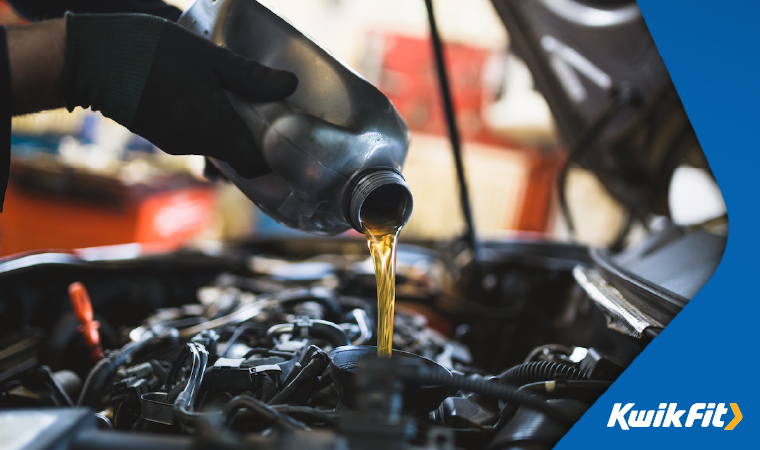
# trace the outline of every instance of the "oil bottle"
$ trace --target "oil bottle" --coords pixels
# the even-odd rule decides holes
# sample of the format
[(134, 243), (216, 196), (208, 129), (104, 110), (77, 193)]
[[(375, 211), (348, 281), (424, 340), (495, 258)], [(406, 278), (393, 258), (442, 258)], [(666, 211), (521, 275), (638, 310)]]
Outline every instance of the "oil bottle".
[(368, 197), (382, 188), (387, 201), (394, 203), (401, 214), (399, 221), (405, 223), (412, 211), (412, 196), (400, 171), (406, 157), (409, 140), (409, 128), (385, 95), (278, 14), (256, 1), (244, 0), (197, 0), (183, 14), (178, 23), (199, 35), (242, 55), (274, 68), (288, 70), (296, 74), (299, 80), (297, 91), (284, 101), (252, 104), (230, 94), (230, 100), (250, 129), (260, 152), (273, 172), (254, 179), (244, 179), (225, 163), (214, 159), (214, 164), (265, 213), (282, 224), (317, 234), (336, 234), (352, 228), (363, 233), (360, 216)]

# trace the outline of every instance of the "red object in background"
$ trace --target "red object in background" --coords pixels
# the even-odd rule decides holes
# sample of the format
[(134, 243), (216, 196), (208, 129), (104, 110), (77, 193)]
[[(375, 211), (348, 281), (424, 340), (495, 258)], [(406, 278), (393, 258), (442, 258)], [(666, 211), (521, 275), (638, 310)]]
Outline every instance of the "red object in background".
[[(517, 147), (528, 156), (529, 174), (523, 202), (520, 208), (516, 231), (546, 232), (551, 213), (553, 195), (557, 175), (565, 160), (565, 153), (558, 149), (544, 151), (533, 148), (523, 148), (499, 134), (490, 131), (482, 118), (482, 113), (489, 101), (496, 101), (496, 89), (486, 83), (488, 66), (496, 55), (493, 51), (457, 44), (444, 44), (445, 57), (459, 129), (463, 142), (477, 142), (502, 147), (506, 151), (514, 151)], [(381, 74), (378, 87), (389, 98), (407, 122), (411, 130), (441, 136), (448, 136), (441, 100), (438, 80), (434, 64), (430, 40), (387, 34), (375, 34), (373, 39), (382, 39)]]
[[(388, 97), (407, 122), (411, 130), (437, 135), (446, 136), (447, 132), (441, 101), (438, 80), (434, 65), (430, 40), (388, 34), (374, 37), (382, 39), (382, 70), (378, 88)], [(489, 96), (495, 96), (491, 87), (484, 82), (487, 65), (496, 55), (493, 51), (457, 44), (445, 44), (445, 55), (457, 120), (463, 140), (494, 144), (505, 144), (504, 138), (491, 134), (482, 119), (482, 111), (487, 102)]]
[(177, 248), (210, 226), (211, 220), (214, 216), (214, 196), (213, 189), (209, 186), (188, 188), (151, 195), (140, 203), (136, 220), (136, 237), (135, 242), (156, 244), (163, 243), (168, 248)]
[(79, 331), (84, 341), (90, 352), (90, 356), (93, 362), (97, 363), (102, 357), (103, 352), (99, 332), (99, 322), (94, 320), (94, 315), (92, 306), (89, 295), (84, 285), (78, 281), (70, 285), (68, 289), (71, 306), (75, 316), (80, 324)]
[[(11, 178), (5, 198), (4, 211), (0, 216), (0, 256), (51, 248), (66, 250), (130, 243), (149, 244), (150, 249), (168, 251), (181, 246), (210, 226), (214, 217), (215, 201), (213, 186), (206, 184), (186, 184), (178, 183), (165, 189), (123, 186), (118, 181), (90, 175), (78, 175), (57, 179), (56, 174), (24, 166), (19, 160), (11, 164)], [(47, 186), (32, 188), (26, 185), (46, 183), (54, 187), (67, 183), (72, 185), (81, 182), (77, 192), (57, 193), (46, 190)], [(88, 198), (98, 193), (102, 198)], [(110, 197), (104, 201), (105, 193)]]
[(21, 24), (28, 23), (28, 20), (22, 17), (4, 0), (0, 0), (0, 24), (6, 25), (17, 24)]
[(543, 233), (547, 230), (551, 214), (553, 194), (556, 188), (557, 178), (566, 160), (566, 153), (558, 150), (550, 151), (526, 150), (530, 155), (530, 165), (522, 208), (518, 216), (517, 230)]

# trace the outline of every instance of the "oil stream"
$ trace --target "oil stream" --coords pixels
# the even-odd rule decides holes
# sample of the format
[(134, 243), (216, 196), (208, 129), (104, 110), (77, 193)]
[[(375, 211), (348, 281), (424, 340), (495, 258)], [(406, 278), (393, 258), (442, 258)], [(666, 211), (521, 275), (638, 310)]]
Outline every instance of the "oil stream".
[(411, 212), (411, 197), (407, 187), (396, 184), (388, 184), (377, 188), (365, 198), (359, 214), (359, 218), (367, 240), (376, 275), (378, 303), (377, 334), (377, 343), (378, 357), (390, 357), (392, 353), (395, 295), (395, 285), (396, 251), (399, 232), (406, 223)]
[(375, 270), (377, 286), (378, 304), (378, 321), (377, 344), (378, 356), (385, 357), (391, 356), (392, 346), (395, 298), (395, 274), (397, 241), (401, 226), (385, 226), (372, 223), (364, 223), (364, 229)]

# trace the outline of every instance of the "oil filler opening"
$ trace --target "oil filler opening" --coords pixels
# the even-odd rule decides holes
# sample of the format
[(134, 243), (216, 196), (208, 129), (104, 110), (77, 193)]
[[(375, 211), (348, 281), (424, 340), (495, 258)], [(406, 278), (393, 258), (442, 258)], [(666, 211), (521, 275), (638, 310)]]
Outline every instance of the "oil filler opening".
[(353, 228), (360, 232), (364, 232), (364, 222), (372, 223), (378, 226), (401, 227), (409, 220), (413, 207), (412, 195), (402, 175), (392, 169), (380, 169), (365, 173), (357, 177), (352, 189), (347, 192), (350, 196), (348, 212), (348, 218)]

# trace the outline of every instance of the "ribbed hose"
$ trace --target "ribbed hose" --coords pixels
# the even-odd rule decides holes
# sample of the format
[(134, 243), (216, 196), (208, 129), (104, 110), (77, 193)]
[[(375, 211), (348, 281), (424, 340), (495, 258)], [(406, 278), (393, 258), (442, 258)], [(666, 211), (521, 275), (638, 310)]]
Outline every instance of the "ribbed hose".
[(574, 367), (561, 363), (546, 361), (533, 361), (515, 366), (502, 373), (498, 378), (502, 383), (508, 383), (517, 386), (521, 386), (532, 383), (537, 382), (554, 380), (557, 375), (565, 377), (569, 380), (585, 380), (589, 378), (586, 373)]
[(518, 391), (518, 388), (510, 384), (491, 382), (481, 378), (475, 378), (452, 375), (448, 373), (435, 372), (423, 366), (407, 366), (400, 369), (400, 374), (403, 379), (423, 385), (441, 385), (456, 389), (488, 396), (492, 396), (503, 400), (517, 403), (543, 413), (562, 423), (573, 424), (581, 417), (582, 412), (558, 407), (540, 396), (523, 391)]

